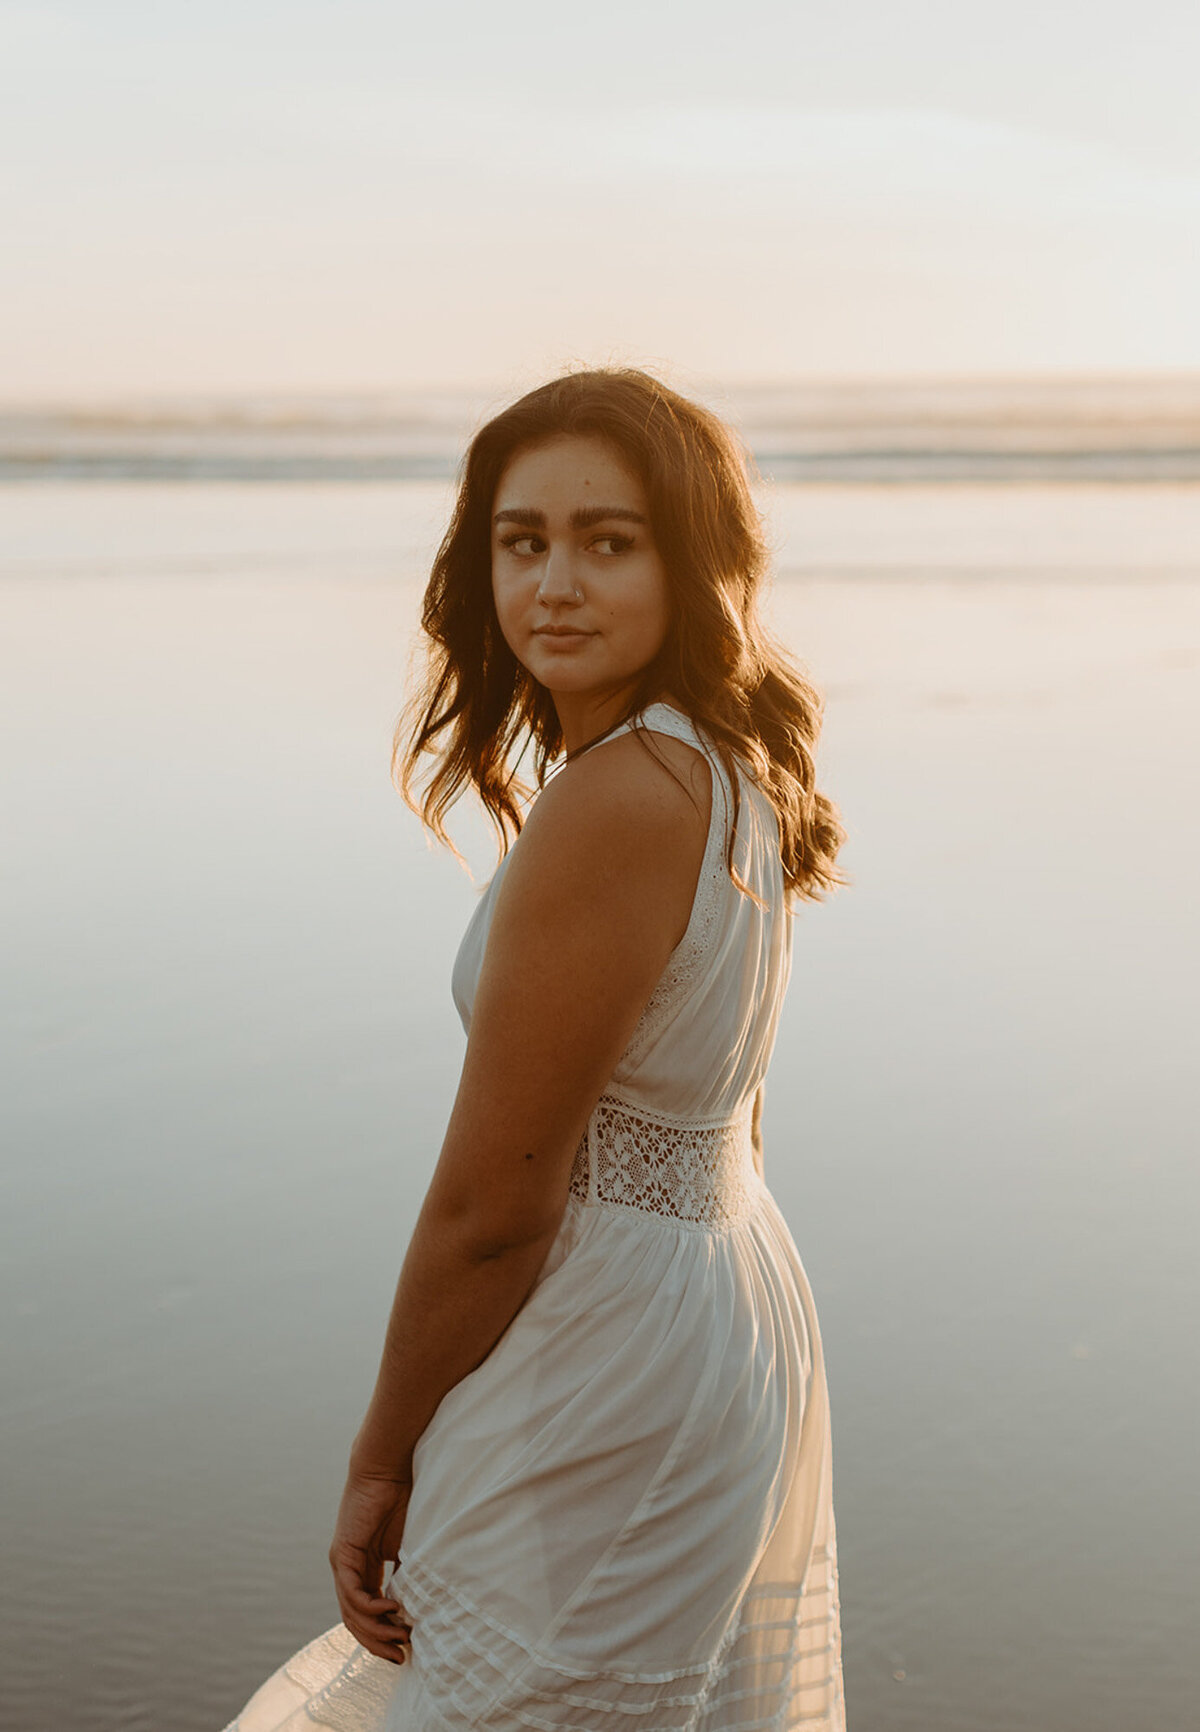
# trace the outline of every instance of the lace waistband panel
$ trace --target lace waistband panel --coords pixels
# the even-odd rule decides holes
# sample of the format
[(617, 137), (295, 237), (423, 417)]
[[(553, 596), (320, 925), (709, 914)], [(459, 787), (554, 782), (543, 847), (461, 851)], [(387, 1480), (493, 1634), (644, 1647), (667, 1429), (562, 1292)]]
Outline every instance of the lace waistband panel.
[(605, 1095), (599, 1100), (576, 1152), (569, 1188), (583, 1202), (615, 1204), (669, 1219), (708, 1227), (729, 1225), (751, 1211), (760, 1188), (752, 1154), (750, 1109), (732, 1121), (676, 1119), (631, 1106)]

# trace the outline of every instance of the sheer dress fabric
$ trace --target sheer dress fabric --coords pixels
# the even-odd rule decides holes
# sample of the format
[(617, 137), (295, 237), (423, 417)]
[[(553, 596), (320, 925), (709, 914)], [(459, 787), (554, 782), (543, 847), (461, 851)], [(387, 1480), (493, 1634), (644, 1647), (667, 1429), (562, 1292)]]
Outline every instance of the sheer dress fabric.
[[(740, 768), (734, 870), (755, 898), (736, 888), (725, 863), (733, 790), (712, 744), (678, 710), (656, 703), (637, 724), (688, 743), (709, 760), (713, 809), (690, 921), (590, 1119), (575, 1159), (566, 1214), (533, 1292), (487, 1359), (446, 1395), (418, 1446), (401, 1562), (389, 1586), (413, 1619), (411, 1659), (400, 1668), (366, 1654), (340, 1624), (300, 1652), (263, 1686), (227, 1732), (301, 1732), (313, 1726), (380, 1732), (844, 1732), (829, 1416), (821, 1344), (811, 1290), (789, 1230), (753, 1162), (750, 1129), (754, 1098), (768, 1067), (790, 966), (791, 940), (774, 811), (748, 771)], [(459, 948), (452, 990), (467, 1026), (496, 894), (510, 853), (483, 895)]]

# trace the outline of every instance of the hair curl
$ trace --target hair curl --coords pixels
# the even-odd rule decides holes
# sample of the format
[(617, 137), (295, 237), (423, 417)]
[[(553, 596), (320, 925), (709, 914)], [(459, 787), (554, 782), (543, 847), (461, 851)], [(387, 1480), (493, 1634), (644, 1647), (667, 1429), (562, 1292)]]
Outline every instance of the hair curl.
[[(396, 731), (392, 767), (405, 798), (439, 840), (449, 844), (445, 818), (462, 791), (473, 786), (496, 826), (502, 852), (521, 829), (523, 804), (532, 791), (519, 772), (531, 752), (536, 787), (562, 748), (562, 733), (551, 695), (519, 663), (500, 632), (492, 597), (492, 509), (502, 474), (515, 453), (564, 434), (605, 439), (637, 475), (645, 490), (669, 589), (671, 622), (664, 645), (631, 696), (628, 718), (668, 691), (713, 741), (736, 789), (735, 757), (750, 767), (777, 814), (785, 881), (791, 895), (815, 900), (846, 880), (834, 864), (845, 835), (835, 805), (815, 787), (815, 750), (821, 726), (823, 698), (758, 621), (757, 599), (768, 570), (768, 552), (750, 488), (746, 455), (722, 420), (639, 369), (611, 368), (567, 373), (520, 398), (478, 430), (466, 453), (451, 521), (434, 562), (420, 615), (428, 650), (425, 674)], [(422, 790), (417, 785), (427, 755), (436, 760)]]

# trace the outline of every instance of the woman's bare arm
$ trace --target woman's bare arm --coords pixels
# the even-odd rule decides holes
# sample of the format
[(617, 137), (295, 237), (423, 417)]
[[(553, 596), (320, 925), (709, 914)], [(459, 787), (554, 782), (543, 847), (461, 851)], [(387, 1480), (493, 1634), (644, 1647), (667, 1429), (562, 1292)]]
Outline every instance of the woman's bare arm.
[[(376, 1387), (352, 1451), (351, 1477), (402, 1482), (410, 1475), (413, 1449), (444, 1395), (485, 1358), (527, 1298), (563, 1217), (573, 1156), (587, 1119), (689, 919), (707, 831), (709, 768), (697, 754), (673, 741), (657, 742), (694, 792), (677, 783), (638, 741), (623, 737), (583, 757), (547, 787), (530, 818), (498, 894), (475, 1001), (464, 1067), (443, 1148), (401, 1271)], [(366, 1630), (371, 1595), (362, 1593), (360, 1617)], [(339, 1574), (339, 1598), (354, 1606)]]

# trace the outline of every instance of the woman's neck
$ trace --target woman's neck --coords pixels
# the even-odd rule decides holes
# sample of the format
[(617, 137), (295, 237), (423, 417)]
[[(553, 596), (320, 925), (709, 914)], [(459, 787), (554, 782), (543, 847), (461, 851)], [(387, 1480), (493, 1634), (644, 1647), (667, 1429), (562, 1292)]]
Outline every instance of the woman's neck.
[[(630, 687), (598, 699), (594, 694), (555, 694), (553, 699), (562, 732), (564, 754), (570, 757), (610, 732), (627, 718), (635, 687)], [(656, 693), (639, 708), (645, 709), (657, 702), (677, 709), (683, 709), (670, 693)]]

